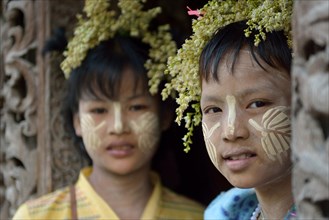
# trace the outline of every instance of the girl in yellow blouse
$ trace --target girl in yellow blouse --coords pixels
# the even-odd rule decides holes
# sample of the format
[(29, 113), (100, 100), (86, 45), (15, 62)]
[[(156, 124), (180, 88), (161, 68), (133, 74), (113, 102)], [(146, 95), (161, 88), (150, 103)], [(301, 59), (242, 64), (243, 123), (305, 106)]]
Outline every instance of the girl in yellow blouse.
[[(150, 219), (202, 219), (204, 209), (201, 205), (162, 186), (158, 175), (151, 171), (151, 160), (157, 150), (161, 137), (161, 133), (169, 127), (171, 116), (167, 106), (157, 94), (157, 87), (163, 79), (163, 73), (168, 56), (175, 52), (175, 45), (170, 36), (167, 26), (161, 26), (155, 30), (150, 30), (147, 23), (159, 12), (158, 8), (142, 11), (140, 1), (119, 0), (118, 6), (123, 9), (120, 16), (115, 17), (111, 11), (105, 10), (109, 5), (108, 0), (87, 0), (84, 9), (88, 18), (80, 17), (79, 24), (65, 54), (66, 58), (62, 64), (62, 68), (68, 79), (68, 88), (65, 106), (67, 121), (77, 139), (77, 146), (89, 156), (93, 165), (82, 170), (77, 183), (73, 186), (63, 188), (37, 199), (26, 202), (20, 207), (13, 219)], [(157, 85), (149, 90), (149, 80), (155, 81)]]

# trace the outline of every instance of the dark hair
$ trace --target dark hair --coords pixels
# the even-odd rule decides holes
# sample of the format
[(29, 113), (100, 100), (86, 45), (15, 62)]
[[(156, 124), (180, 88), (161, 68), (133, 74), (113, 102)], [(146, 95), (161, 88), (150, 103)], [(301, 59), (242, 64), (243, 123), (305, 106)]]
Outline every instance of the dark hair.
[(65, 34), (65, 28), (63, 27), (58, 27), (53, 30), (52, 36), (48, 39), (46, 41), (42, 50), (42, 55), (44, 56), (48, 53), (53, 51), (57, 51), (61, 53), (66, 49), (67, 44), (67, 40)]
[(245, 21), (240, 21), (238, 22), (232, 23), (217, 30), (214, 35), (202, 51), (200, 58), (199, 73), (201, 78), (207, 81), (211, 77), (217, 81), (219, 81), (217, 73), (218, 67), (221, 59), (227, 55), (232, 55), (232, 61), (231, 72), (233, 73), (236, 60), (240, 51), (243, 47), (247, 46), (258, 65), (266, 71), (266, 68), (262, 66), (259, 59), (263, 60), (268, 65), (276, 69), (283, 68), (290, 73), (292, 53), (287, 43), (287, 39), (283, 31), (274, 31), (266, 34), (266, 40), (260, 42), (258, 46), (254, 46), (254, 38), (252, 33), (249, 37), (245, 37), (245, 29), (248, 27)]
[(87, 153), (83, 144), (81, 137), (76, 136), (73, 124), (73, 115), (78, 112), (79, 101), (83, 95), (90, 95), (102, 99), (107, 98), (113, 100), (119, 97), (118, 91), (122, 78), (123, 72), (125, 68), (130, 67), (134, 70), (135, 84), (136, 89), (139, 82), (140, 83), (147, 88), (147, 84), (148, 80), (144, 64), (148, 57), (148, 51), (149, 47), (138, 40), (130, 37), (122, 36), (117, 36), (113, 38), (102, 42), (94, 48), (89, 50), (86, 57), (83, 61), (81, 65), (72, 71), (66, 85), (66, 93), (63, 105), (63, 113), (66, 127), (71, 135), (75, 138), (75, 142), (79, 149), (78, 150), (91, 162), (90, 158)]

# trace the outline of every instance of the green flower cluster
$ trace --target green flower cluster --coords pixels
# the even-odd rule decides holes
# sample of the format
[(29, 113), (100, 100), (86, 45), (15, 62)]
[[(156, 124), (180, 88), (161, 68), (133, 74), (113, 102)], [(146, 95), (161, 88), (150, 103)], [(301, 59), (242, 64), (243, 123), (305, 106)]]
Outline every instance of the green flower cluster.
[[(204, 14), (200, 18), (193, 20), (192, 25), (193, 31), (193, 35), (188, 39), (185, 42), (174, 57), (170, 57), (168, 61), (168, 67), (164, 73), (171, 76), (171, 81), (166, 84), (162, 94), (164, 100), (170, 95), (178, 94), (176, 101), (179, 106), (176, 110), (176, 121), (180, 126), (180, 122), (184, 119), (186, 128), (188, 129), (188, 133), (183, 138), (186, 152), (190, 151), (191, 138), (193, 134), (194, 127), (199, 125), (201, 121), (201, 113), (199, 104), (201, 91), (199, 76), (199, 59), (201, 52), (206, 44), (217, 30), (222, 27), (231, 23), (243, 20), (247, 20), (248, 28), (244, 31), (247, 37), (253, 34), (255, 37), (255, 46), (257, 46), (261, 40), (265, 40), (265, 32), (270, 32), (276, 30), (284, 30), (287, 36), (289, 45), (291, 46), (291, 17), (293, 4), (292, 0), (223, 0), (210, 0), (200, 11)], [(189, 107), (191, 107), (191, 112), (186, 112)], [(257, 29), (257, 33), (252, 32)]]
[(143, 12), (143, 3), (147, 0), (119, 0), (118, 5), (121, 11), (121, 15), (117, 15), (115, 11), (109, 11), (110, 4), (110, 0), (86, 0), (84, 10), (86, 16), (77, 15), (78, 24), (74, 32), (74, 35), (68, 44), (67, 50), (64, 52), (65, 60), (61, 63), (61, 67), (67, 79), (71, 71), (79, 66), (85, 58), (88, 51), (96, 46), (102, 41), (109, 39), (120, 33), (128, 33), (133, 37), (140, 38), (142, 42), (150, 45), (149, 58), (144, 65), (148, 71), (150, 90), (152, 94), (158, 93), (158, 86), (164, 77), (164, 71), (166, 68), (166, 63), (169, 56), (175, 55), (177, 47), (169, 31), (169, 25), (160, 25), (157, 30), (153, 31), (149, 30), (149, 25), (152, 19), (162, 12), (160, 7), (153, 8)]

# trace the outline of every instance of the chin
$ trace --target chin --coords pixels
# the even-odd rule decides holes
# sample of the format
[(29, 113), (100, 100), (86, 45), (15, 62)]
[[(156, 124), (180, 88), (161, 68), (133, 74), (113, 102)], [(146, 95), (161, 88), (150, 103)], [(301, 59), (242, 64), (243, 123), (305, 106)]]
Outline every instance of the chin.
[(240, 188), (254, 188), (256, 184), (254, 181), (246, 179), (245, 177), (236, 177), (233, 179), (228, 179), (229, 183), (235, 187)]
[(119, 169), (121, 170), (117, 169), (116, 170), (112, 170), (112, 173), (118, 176), (125, 176), (130, 174), (135, 171), (132, 169)]
[(120, 165), (122, 166), (108, 167), (107, 170), (111, 173), (112, 173), (116, 175), (126, 175), (134, 171), (134, 167), (132, 166), (128, 166)]

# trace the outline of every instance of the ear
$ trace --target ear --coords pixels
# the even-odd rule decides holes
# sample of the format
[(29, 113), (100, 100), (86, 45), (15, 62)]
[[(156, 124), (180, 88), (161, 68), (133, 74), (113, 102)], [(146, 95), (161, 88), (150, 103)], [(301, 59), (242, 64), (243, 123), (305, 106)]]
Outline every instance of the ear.
[(81, 127), (81, 123), (80, 118), (78, 113), (75, 113), (73, 117), (73, 123), (76, 135), (80, 137), (82, 136)]

